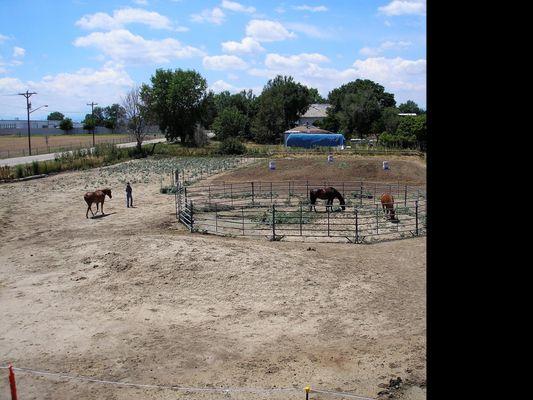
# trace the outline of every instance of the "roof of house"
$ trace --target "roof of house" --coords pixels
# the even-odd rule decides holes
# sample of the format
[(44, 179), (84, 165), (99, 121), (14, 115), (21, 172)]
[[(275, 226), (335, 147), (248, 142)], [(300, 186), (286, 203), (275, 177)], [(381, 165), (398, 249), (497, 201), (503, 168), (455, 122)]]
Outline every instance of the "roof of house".
[(305, 125), (301, 125), (290, 129), (284, 132), (285, 133), (307, 133), (316, 134), (320, 133), (327, 134), (331, 134), (332, 132), (322, 129), (312, 125), (307, 126)]
[(307, 117), (308, 118), (323, 118), (327, 116), (326, 111), (331, 105), (329, 104), (311, 104), (306, 112), (306, 113), (300, 116), (303, 118)]

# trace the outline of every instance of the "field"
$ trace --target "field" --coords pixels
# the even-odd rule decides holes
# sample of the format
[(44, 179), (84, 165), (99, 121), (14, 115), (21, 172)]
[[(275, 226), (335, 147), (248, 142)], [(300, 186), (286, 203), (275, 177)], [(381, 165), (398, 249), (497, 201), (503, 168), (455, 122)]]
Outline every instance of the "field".
[[(426, 368), (426, 264), (426, 246), (424, 237), (367, 245), (282, 242), (191, 234), (175, 221), (173, 196), (159, 193), (161, 186), (170, 184), (170, 173), (178, 165), (200, 180), (194, 168), (226, 168), (232, 165), (206, 160), (137, 160), (107, 167), (52, 176), (42, 179), (0, 185), (0, 300), (3, 312), (0, 339), (0, 359), (20, 367), (113, 381), (180, 387), (184, 390), (119, 386), (16, 371), (19, 398), (28, 399), (213, 399), (224, 398), (247, 399), (304, 399), (303, 387), (309, 385), (315, 390), (344, 392), (375, 398), (388, 385), (391, 378), (401, 377), (405, 384), (395, 398), (424, 399)], [(380, 158), (355, 157), (337, 161), (341, 172), (324, 168), (321, 159), (277, 160), (277, 171), (268, 171), (266, 160), (214, 176), (206, 180), (265, 180), (277, 174), (276, 181), (312, 175), (318, 179), (341, 174), (368, 180), (383, 180)], [(394, 181), (425, 183), (425, 165), (416, 158), (390, 159)], [(85, 219), (84, 191), (105, 186), (113, 189), (113, 199), (106, 199), (103, 218)], [(132, 181), (134, 208), (125, 208), (124, 182)], [(341, 397), (311, 392), (310, 399), (332, 399)], [(9, 387), (1, 384), (0, 398), (9, 398)], [(230, 388), (227, 392), (201, 391), (197, 389)], [(7, 371), (0, 368), (1, 382), (7, 382)]]
[[(92, 146), (92, 134), (84, 134), (82, 135), (49, 135), (47, 144), (45, 135), (31, 135), (32, 155), (57, 151), (61, 148), (83, 148)], [(28, 155), (28, 140), (27, 136), (16, 136), (0, 136), (0, 157), (5, 158), (22, 156), (23, 155)], [(95, 143), (106, 143), (130, 141), (128, 134), (99, 134), (95, 136)]]

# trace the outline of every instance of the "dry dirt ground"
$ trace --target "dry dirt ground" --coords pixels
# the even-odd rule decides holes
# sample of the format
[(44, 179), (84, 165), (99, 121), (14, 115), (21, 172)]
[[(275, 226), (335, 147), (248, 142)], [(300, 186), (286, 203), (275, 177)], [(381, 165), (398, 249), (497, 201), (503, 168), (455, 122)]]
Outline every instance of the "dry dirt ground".
[[(411, 383), (395, 396), (404, 399), (425, 399), (426, 349), (426, 248), (425, 237), (368, 245), (289, 243), (191, 234), (174, 222), (174, 197), (159, 193), (160, 179), (134, 184), (134, 208), (126, 208), (124, 188), (118, 181), (109, 181), (114, 197), (105, 201), (105, 217), (86, 220), (83, 193), (98, 179), (101, 169), (66, 173), (37, 180), (0, 185), (0, 299), (2, 318), (0, 333), (0, 365), (12, 362), (15, 366), (115, 381), (207, 388), (294, 388), (294, 392), (235, 392), (223, 393), (123, 387), (17, 372), (19, 399), (32, 399), (303, 399), (303, 386), (375, 397), (395, 377)], [(0, 399), (9, 399), (7, 370), (0, 368)], [(311, 392), (310, 399), (332, 399), (341, 397)], [(284, 163), (278, 159), (278, 170)]]
[[(48, 146), (51, 148), (63, 146), (73, 146), (78, 145), (82, 147), (92, 146), (92, 134), (87, 134), (83, 135), (48, 135)], [(0, 136), (0, 152), (13, 151), (17, 151), (28, 150), (28, 141), (27, 136), (16, 136)], [(100, 134), (95, 136), (96, 143), (103, 143), (121, 140), (128, 138), (130, 136), (123, 134), (104, 135)], [(31, 135), (31, 141), (32, 149), (45, 149), (47, 146), (45, 135)]]
[[(426, 185), (426, 168), (424, 160), (417, 157), (385, 156), (377, 157), (351, 156), (335, 156), (333, 163), (327, 164), (327, 154), (321, 157), (297, 157), (275, 160), (276, 170), (269, 170), (268, 166), (269, 160), (265, 160), (257, 163), (252, 167), (245, 169), (240, 169), (213, 179), (214, 182), (228, 181), (241, 182), (255, 181), (259, 180), (266, 181), (307, 180), (320, 181), (324, 180), (335, 181), (371, 181), (393, 183), (400, 182), (411, 185)], [(389, 160), (390, 170), (383, 170), (383, 160)]]

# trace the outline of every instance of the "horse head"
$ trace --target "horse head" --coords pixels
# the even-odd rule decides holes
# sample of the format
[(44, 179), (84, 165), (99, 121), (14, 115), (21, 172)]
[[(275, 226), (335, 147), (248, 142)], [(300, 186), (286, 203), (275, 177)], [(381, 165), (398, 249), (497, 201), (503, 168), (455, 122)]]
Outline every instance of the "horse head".
[(105, 188), (107, 189), (104, 189), (101, 191), (111, 199), (112, 197), (111, 193), (111, 189)]

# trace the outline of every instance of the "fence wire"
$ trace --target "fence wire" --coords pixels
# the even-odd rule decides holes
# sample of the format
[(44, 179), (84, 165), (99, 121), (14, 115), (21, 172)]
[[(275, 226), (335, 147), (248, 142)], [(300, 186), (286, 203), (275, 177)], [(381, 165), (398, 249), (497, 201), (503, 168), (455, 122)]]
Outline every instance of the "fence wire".
[[(198, 232), (237, 236), (263, 236), (272, 240), (313, 238), (326, 241), (339, 240), (355, 243), (368, 243), (383, 240), (397, 239), (423, 235), (426, 231), (426, 199), (424, 187), (395, 183), (384, 183), (360, 181), (338, 181), (224, 182), (207, 185), (187, 185), (180, 180), (178, 172), (176, 180), (176, 218), (193, 232)], [(312, 188), (334, 186), (342, 196), (342, 201), (337, 200), (330, 206), (319, 200), (313, 208), (309, 200), (309, 192)], [(393, 213), (382, 206), (380, 199), (381, 193), (391, 193), (394, 198)]]

